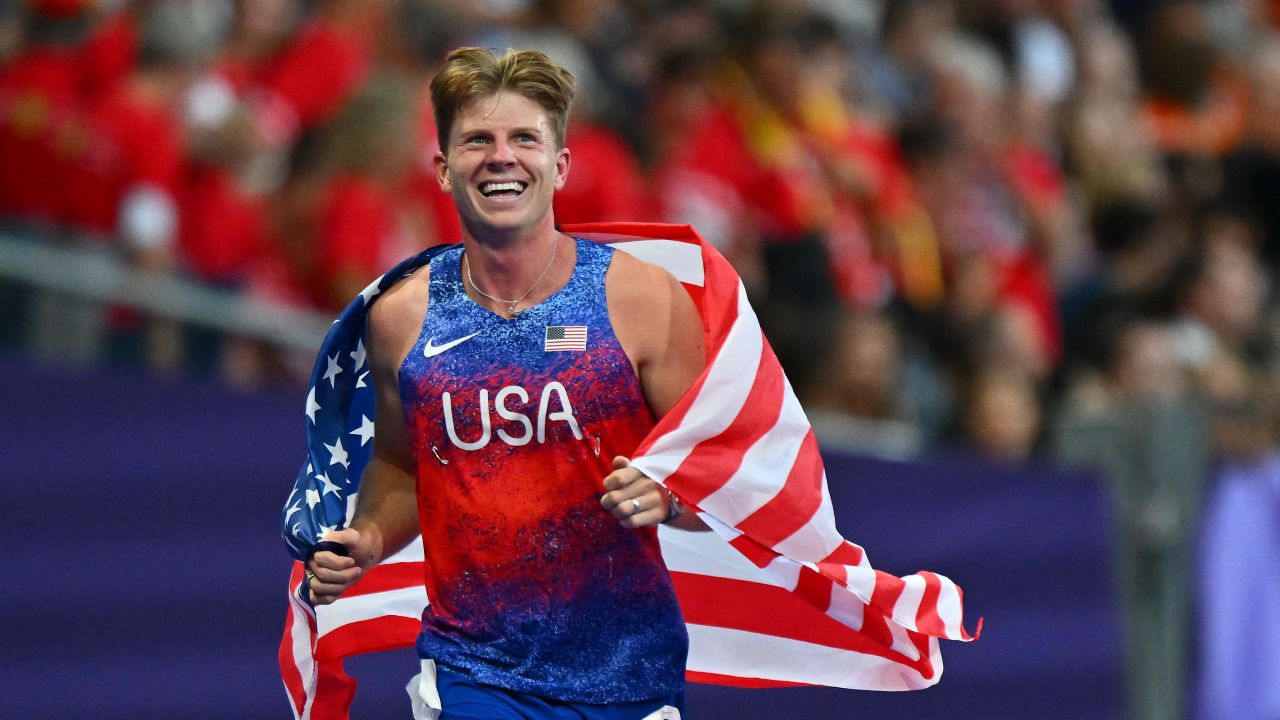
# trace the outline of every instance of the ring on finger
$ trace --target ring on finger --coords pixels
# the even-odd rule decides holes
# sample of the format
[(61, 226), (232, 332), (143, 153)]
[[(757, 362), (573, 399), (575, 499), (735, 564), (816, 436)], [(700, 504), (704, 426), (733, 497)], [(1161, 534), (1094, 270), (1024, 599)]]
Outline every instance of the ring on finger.
[(638, 498), (631, 498), (630, 501), (632, 505), (632, 513), (633, 515), (641, 511), (641, 504)]

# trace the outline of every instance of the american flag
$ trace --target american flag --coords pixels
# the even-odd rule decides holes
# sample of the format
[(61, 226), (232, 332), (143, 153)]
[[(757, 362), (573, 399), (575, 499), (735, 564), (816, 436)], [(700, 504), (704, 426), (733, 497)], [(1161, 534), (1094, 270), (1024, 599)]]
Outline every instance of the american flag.
[(550, 352), (561, 351), (582, 351), (586, 349), (587, 337), (587, 326), (547, 326), (544, 344), (544, 351)]
[[(668, 269), (688, 290), (704, 320), (709, 362), (701, 376), (635, 451), (632, 463), (676, 494), (715, 531), (694, 534), (659, 527), (659, 537), (690, 633), (689, 680), (747, 687), (814, 685), (876, 690), (913, 690), (935, 685), (943, 670), (938, 638), (969, 641), (977, 637), (964, 629), (960, 587), (931, 571), (898, 577), (872, 569), (864, 550), (838, 534), (819, 451), (809, 424), (760, 328), (740, 280), (726, 260), (687, 226), (606, 223), (562, 227), (569, 234), (605, 243)], [(289, 582), (290, 609), (279, 654), (283, 680), (297, 718), (345, 719), (355, 686), (342, 669), (343, 658), (360, 653), (412, 646), (425, 604), (422, 545), (418, 541), (373, 569), (334, 604), (313, 609), (303, 598), (303, 564), (296, 561)], [(373, 413), (362, 340), (368, 302), (410, 270), (429, 261), (430, 251), (398, 265), (369, 287), (342, 313), (321, 349), (307, 402), (309, 458), (282, 513), (285, 539), (297, 560), (329, 529), (345, 525), (354, 506), (359, 473), (369, 455)]]

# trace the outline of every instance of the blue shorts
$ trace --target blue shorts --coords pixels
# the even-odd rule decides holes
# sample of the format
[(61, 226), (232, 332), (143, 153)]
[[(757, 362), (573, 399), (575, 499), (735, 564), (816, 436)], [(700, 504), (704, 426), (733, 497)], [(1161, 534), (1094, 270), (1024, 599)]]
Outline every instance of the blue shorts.
[(436, 664), (436, 684), (443, 710), (439, 720), (640, 720), (668, 705), (683, 712), (684, 695), (682, 691), (663, 697), (638, 702), (604, 705), (566, 702), (479, 684), (467, 677)]

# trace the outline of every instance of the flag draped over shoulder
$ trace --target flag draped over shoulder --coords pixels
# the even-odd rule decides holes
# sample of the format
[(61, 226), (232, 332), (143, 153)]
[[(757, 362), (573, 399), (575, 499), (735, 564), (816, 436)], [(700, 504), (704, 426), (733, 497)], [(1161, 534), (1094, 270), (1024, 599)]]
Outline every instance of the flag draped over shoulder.
[[(605, 243), (668, 269), (691, 294), (703, 320), (708, 346), (707, 369), (634, 452), (633, 464), (682, 498), (715, 532), (698, 534), (659, 527), (659, 538), (690, 633), (689, 680), (740, 686), (818, 685), (873, 690), (913, 690), (936, 684), (943, 668), (937, 639), (974, 640), (963, 626), (961, 590), (946, 577), (925, 571), (901, 578), (872, 569), (864, 551), (838, 534), (817, 442), (747, 300), (742, 283), (726, 260), (687, 226), (606, 223), (561, 227), (565, 233)], [(400, 264), (367, 288), (341, 315), (321, 348), (307, 402), (308, 457), (282, 513), (284, 537), (296, 559), (301, 560), (325, 531), (346, 525), (354, 508), (360, 472), (370, 455), (374, 426), (373, 398), (363, 344), (367, 308), (376, 295), (431, 258), (435, 248)], [(413, 645), (427, 600), (423, 584), (423, 553), (420, 541), (383, 561), (332, 605), (313, 608), (303, 599), (303, 564), (296, 561), (289, 582), (290, 609), (280, 649), (281, 674), (297, 718), (344, 720), (356, 685), (341, 667), (349, 655)]]

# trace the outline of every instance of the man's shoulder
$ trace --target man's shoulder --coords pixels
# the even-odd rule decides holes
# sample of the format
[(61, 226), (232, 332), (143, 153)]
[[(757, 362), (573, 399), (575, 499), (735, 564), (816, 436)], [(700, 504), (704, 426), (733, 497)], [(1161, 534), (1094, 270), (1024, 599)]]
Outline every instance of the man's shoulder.
[(389, 343), (398, 347), (403, 341), (406, 334), (416, 332), (427, 310), (430, 264), (424, 264), (384, 291), (369, 308), (369, 341), (377, 346)]
[(606, 276), (606, 282), (611, 292), (615, 290), (626, 294), (628, 298), (652, 298), (669, 296), (670, 290), (678, 284), (675, 278), (668, 270), (657, 264), (643, 260), (625, 251), (615, 250), (609, 270)]

